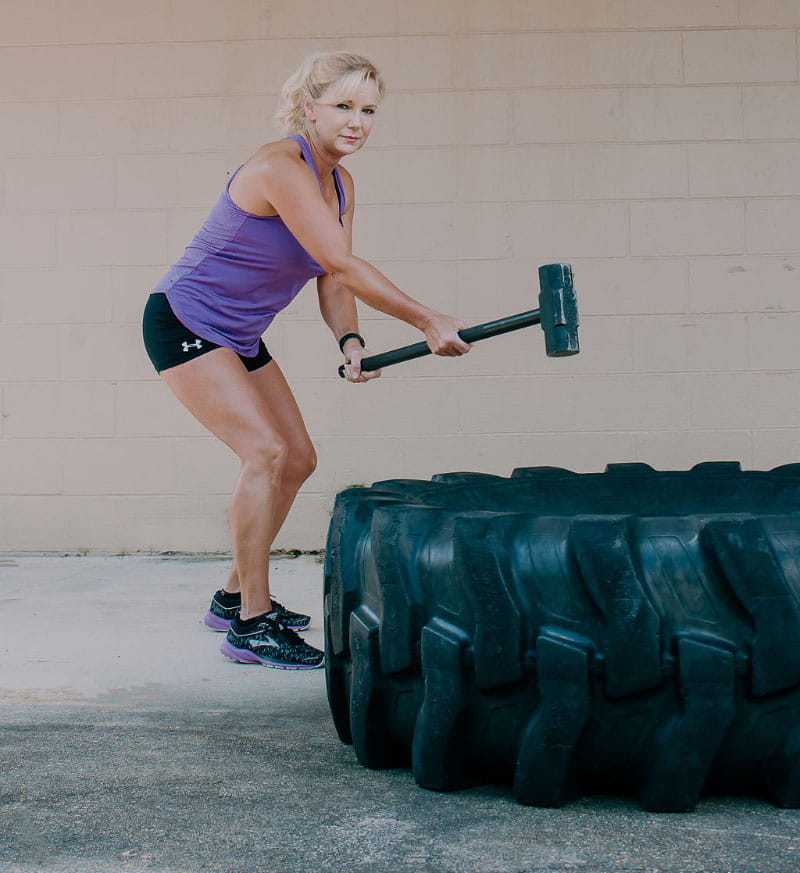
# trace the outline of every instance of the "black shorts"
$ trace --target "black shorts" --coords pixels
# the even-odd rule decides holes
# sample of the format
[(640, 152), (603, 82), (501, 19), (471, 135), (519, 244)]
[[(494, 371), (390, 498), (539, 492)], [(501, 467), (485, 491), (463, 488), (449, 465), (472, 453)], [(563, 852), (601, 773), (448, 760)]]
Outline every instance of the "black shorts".
[[(222, 346), (199, 337), (182, 324), (173, 311), (165, 293), (154, 293), (149, 296), (143, 315), (143, 336), (145, 348), (150, 359), (158, 373), (198, 357)], [(252, 372), (268, 364), (272, 359), (263, 341), (260, 340), (257, 354), (253, 357), (238, 355), (247, 370)]]

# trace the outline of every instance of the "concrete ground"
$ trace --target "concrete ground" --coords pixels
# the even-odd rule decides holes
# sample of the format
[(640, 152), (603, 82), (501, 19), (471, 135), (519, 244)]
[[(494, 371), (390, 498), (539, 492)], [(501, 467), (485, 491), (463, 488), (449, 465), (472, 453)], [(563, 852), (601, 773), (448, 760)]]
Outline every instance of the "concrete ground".
[[(367, 771), (337, 738), (327, 708), (323, 671), (287, 672), (234, 664), (217, 653), (221, 638), (200, 623), (210, 595), (224, 581), (228, 563), (214, 559), (137, 557), (0, 558), (0, 872), (5, 873), (240, 873), (324, 873), (328, 871), (387, 873), (528, 873), (550, 871), (668, 873), (795, 873), (800, 870), (800, 811), (777, 809), (752, 798), (705, 799), (693, 814), (662, 815), (643, 812), (631, 798), (588, 797), (556, 810), (516, 805), (507, 786), (483, 787), (447, 795), (418, 789), (408, 771)], [(308, 641), (321, 646), (322, 565), (311, 555), (274, 562), (274, 594), (289, 606), (314, 615)]]

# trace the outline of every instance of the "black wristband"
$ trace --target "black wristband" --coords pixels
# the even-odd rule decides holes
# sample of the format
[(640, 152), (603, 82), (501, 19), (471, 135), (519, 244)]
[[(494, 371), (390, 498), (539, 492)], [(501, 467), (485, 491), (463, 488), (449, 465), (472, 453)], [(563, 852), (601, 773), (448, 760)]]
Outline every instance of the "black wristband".
[(340, 338), (339, 343), (339, 347), (341, 352), (343, 353), (343, 347), (346, 341), (349, 339), (355, 338), (359, 341), (362, 348), (365, 347), (365, 342), (363, 338), (359, 333), (347, 333)]

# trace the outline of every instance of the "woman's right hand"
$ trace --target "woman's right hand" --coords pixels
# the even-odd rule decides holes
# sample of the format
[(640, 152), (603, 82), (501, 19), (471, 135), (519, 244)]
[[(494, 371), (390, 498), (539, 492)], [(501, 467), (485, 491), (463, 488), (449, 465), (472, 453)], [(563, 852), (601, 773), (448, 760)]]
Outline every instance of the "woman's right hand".
[(470, 351), (471, 345), (467, 343), (458, 335), (458, 331), (464, 329), (467, 325), (460, 320), (437, 312), (429, 320), (423, 329), (427, 343), (433, 354), (444, 356), (460, 356)]

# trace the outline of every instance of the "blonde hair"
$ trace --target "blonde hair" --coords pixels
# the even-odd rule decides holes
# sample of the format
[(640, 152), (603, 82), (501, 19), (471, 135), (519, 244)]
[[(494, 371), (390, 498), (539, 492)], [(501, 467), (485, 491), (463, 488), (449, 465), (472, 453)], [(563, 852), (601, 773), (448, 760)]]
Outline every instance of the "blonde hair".
[(282, 88), (280, 103), (274, 118), (285, 136), (304, 132), (306, 118), (303, 102), (306, 95), (313, 100), (319, 100), (323, 93), (335, 83), (342, 87), (337, 97), (347, 98), (366, 81), (372, 80), (377, 87), (380, 100), (385, 92), (385, 84), (382, 76), (373, 63), (366, 57), (348, 52), (339, 51), (314, 54), (306, 58), (298, 69), (287, 79)]

